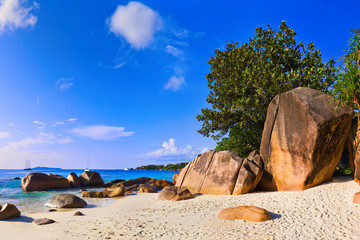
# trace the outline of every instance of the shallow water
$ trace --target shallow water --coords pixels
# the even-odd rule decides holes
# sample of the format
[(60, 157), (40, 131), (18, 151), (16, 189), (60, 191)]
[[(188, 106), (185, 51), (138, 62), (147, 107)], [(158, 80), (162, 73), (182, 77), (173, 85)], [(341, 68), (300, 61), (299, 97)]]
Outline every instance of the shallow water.
[[(69, 173), (74, 172), (78, 175), (84, 172), (84, 170), (76, 169), (45, 169), (28, 171), (22, 170), (0, 169), (0, 205), (7, 203), (15, 204), (21, 212), (43, 212), (48, 211), (48, 208), (44, 207), (44, 204), (56, 194), (65, 193), (71, 193), (80, 196), (81, 194), (81, 189), (66, 189), (62, 190), (40, 191), (27, 193), (22, 191), (21, 184), (21, 180), (14, 180), (15, 176), (21, 178), (32, 172), (37, 172), (57, 174), (67, 177)], [(161, 179), (172, 181), (172, 177), (177, 171), (144, 170), (130, 170), (126, 171), (122, 170), (110, 170), (92, 169), (91, 171), (99, 172), (104, 182), (109, 182), (118, 179), (123, 179), (127, 180), (145, 176), (146, 177)], [(88, 207), (104, 206), (109, 204), (114, 200), (110, 199), (85, 199), (88, 203)]]

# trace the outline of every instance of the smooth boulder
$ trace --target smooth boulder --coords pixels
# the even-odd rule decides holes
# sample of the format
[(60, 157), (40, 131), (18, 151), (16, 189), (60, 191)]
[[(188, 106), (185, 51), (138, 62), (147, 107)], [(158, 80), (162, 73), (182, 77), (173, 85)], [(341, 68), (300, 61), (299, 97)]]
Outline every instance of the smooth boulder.
[(185, 187), (193, 194), (198, 194), (196, 193), (221, 195), (242, 194), (252, 191), (256, 186), (260, 179), (262, 174), (262, 161), (260, 156), (257, 151), (253, 151), (245, 160), (236, 153), (231, 151), (215, 151), (211, 150), (197, 156), (194, 160), (185, 166), (180, 172), (176, 180), (176, 187)]
[(218, 218), (226, 220), (236, 220), (241, 219), (246, 221), (257, 222), (263, 222), (269, 220), (273, 219), (272, 218), (269, 212), (266, 210), (262, 208), (254, 206), (241, 206), (237, 207), (233, 207), (222, 209), (218, 214)]
[(90, 171), (86, 171), (80, 175), (79, 178), (82, 186), (97, 186), (105, 184), (99, 173), (97, 172)]
[(77, 173), (71, 172), (68, 176), (67, 178), (69, 182), (71, 187), (76, 188), (81, 187), (81, 182), (79, 178), (76, 174)]
[(159, 194), (158, 197), (161, 200), (166, 200), (177, 201), (189, 199), (193, 198), (193, 196), (189, 190), (185, 187), (170, 186), (166, 186)]
[(0, 220), (5, 220), (7, 219), (20, 217), (21, 213), (17, 208), (15, 205), (8, 203), (7, 202), (4, 206), (0, 206)]
[(339, 107), (336, 111), (337, 102), (334, 102), (331, 96), (320, 91), (308, 88), (300, 87), (281, 94), (275, 97), (268, 107), (266, 121), (264, 127), (261, 144), (260, 152), (264, 162), (264, 171), (263, 176), (259, 184), (260, 189), (267, 190), (277, 190), (281, 191), (302, 190), (309, 188), (330, 180), (343, 152), (345, 143), (351, 126), (352, 116), (352, 108), (345, 106)]
[(59, 194), (55, 196), (49, 201), (49, 202), (45, 204), (45, 206), (53, 208), (85, 208), (83, 207), (87, 206), (87, 202), (73, 194)]
[(36, 191), (41, 191), (51, 189), (61, 189), (61, 188), (65, 189), (70, 188), (70, 184), (68, 180), (65, 177), (58, 175), (49, 174), (49, 175), (42, 173), (30, 173), (21, 179), (22, 187), (23, 191), (27, 192)]

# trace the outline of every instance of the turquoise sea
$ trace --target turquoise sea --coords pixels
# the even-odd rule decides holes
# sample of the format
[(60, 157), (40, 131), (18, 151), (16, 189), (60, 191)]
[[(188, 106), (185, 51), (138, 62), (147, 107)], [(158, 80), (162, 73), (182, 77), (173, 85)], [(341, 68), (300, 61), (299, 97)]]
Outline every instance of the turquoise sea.
[[(23, 170), (0, 169), (0, 205), (7, 203), (11, 203), (16, 205), (22, 213), (27, 212), (44, 212), (49, 210), (43, 205), (56, 194), (65, 193), (71, 193), (80, 196), (83, 188), (45, 191), (32, 192), (28, 193), (22, 191), (21, 180), (16, 180), (13, 178), (17, 177), (21, 178), (32, 172), (40, 172), (48, 174), (51, 173), (60, 175), (67, 177), (69, 173), (74, 172), (78, 175), (84, 172), (84, 170), (78, 169), (52, 169), (30, 170), (31, 171)], [(122, 179), (127, 180), (145, 176), (146, 177), (161, 179), (172, 181), (172, 176), (179, 171), (145, 170), (112, 170), (90, 169), (93, 171), (99, 172), (104, 181), (107, 182), (118, 179)], [(111, 199), (85, 199), (89, 203), (88, 207), (101, 206), (109, 204), (114, 200)]]

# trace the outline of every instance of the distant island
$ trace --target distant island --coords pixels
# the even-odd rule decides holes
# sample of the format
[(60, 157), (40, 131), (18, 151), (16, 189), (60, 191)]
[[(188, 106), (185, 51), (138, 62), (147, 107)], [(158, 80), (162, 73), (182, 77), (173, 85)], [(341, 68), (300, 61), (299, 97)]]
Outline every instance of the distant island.
[(183, 163), (170, 164), (164, 165), (153, 165), (155, 164), (141, 166), (136, 168), (135, 170), (168, 170), (181, 171), (179, 170), (183, 168), (188, 164), (187, 162), (183, 162)]

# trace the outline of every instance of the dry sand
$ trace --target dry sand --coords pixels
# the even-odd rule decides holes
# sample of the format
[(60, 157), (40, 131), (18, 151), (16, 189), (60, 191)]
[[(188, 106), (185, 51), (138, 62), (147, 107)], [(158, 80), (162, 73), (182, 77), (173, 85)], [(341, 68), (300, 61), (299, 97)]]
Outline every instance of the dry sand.
[[(157, 199), (157, 194), (146, 193), (125, 197), (115, 200), (113, 204), (104, 207), (79, 209), (87, 216), (72, 216), (76, 210), (33, 214), (9, 221), (0, 221), (1, 239), (34, 239), (39, 240), (64, 239), (68, 240), (73, 239), (173, 239), (277, 239), (360, 239), (360, 229), (358, 225), (360, 218), (360, 205), (352, 203), (353, 195), (360, 190), (360, 186), (347, 177), (338, 177), (327, 183), (304, 191), (284, 192), (259, 192), (236, 196), (226, 196), (200, 195), (193, 199), (178, 202), (162, 201)], [(217, 218), (217, 214), (222, 208), (241, 205), (253, 205), (267, 209), (274, 216), (272, 220), (261, 223), (254, 223), (241, 220), (221, 220)], [(34, 218), (47, 217), (58, 221), (52, 225), (38, 226), (31, 222)]]

